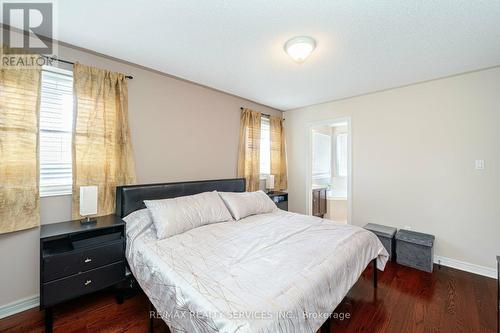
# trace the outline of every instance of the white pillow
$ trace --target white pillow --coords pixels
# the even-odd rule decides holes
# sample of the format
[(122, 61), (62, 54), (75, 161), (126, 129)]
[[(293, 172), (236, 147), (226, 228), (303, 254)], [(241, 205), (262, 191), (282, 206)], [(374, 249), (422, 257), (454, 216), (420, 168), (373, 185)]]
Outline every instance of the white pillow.
[(228, 208), (235, 220), (239, 220), (251, 215), (269, 213), (278, 209), (274, 202), (269, 197), (269, 196), (262, 191), (258, 191), (254, 192), (243, 192), (239, 193), (233, 192), (219, 192), (219, 194)]
[(151, 213), (157, 233), (159, 239), (170, 237), (175, 235), (203, 225), (231, 220), (231, 215), (216, 191), (211, 192), (206, 192), (194, 195), (160, 200), (145, 200), (144, 203)]
[(144, 208), (133, 212), (122, 219), (126, 222), (126, 233), (129, 240), (134, 240), (140, 233), (149, 228), (153, 228), (153, 222), (151, 214), (148, 209)]

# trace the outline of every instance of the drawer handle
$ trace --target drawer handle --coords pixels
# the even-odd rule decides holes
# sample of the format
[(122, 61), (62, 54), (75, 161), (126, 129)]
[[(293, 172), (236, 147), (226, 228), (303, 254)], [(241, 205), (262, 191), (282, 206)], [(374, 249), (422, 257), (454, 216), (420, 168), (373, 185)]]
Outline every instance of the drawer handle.
[(87, 258), (83, 261), (86, 263), (88, 263), (92, 261), (92, 259), (88, 258)]
[(85, 285), (86, 286), (92, 283), (92, 280), (86, 280)]

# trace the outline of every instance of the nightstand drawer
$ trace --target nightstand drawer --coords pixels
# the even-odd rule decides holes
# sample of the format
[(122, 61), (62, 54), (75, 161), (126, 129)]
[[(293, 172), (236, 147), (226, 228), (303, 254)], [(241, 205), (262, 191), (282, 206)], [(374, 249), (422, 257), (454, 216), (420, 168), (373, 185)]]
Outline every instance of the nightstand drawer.
[(48, 306), (85, 294), (105, 288), (119, 282), (125, 278), (125, 265), (123, 261), (119, 262), (78, 274), (72, 276), (47, 283), (42, 284), (42, 292), (43, 298), (42, 300), (43, 306)]
[(125, 247), (124, 239), (120, 239), (120, 240), (100, 246), (80, 249), (53, 255), (47, 256), (43, 258), (43, 282), (46, 282), (65, 277), (81, 272), (83, 272), (121, 260), (123, 259)]
[(288, 211), (288, 201), (281, 201), (276, 204), (279, 209), (286, 211)]

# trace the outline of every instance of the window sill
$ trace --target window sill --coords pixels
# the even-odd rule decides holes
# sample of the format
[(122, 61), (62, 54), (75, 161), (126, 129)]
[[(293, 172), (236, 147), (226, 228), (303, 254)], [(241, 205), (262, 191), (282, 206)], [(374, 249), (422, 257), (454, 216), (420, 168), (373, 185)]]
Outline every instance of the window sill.
[(63, 196), (71, 196), (72, 194), (72, 192), (63, 192), (65, 193), (61, 193), (47, 194), (39, 195), (40, 198), (52, 197)]

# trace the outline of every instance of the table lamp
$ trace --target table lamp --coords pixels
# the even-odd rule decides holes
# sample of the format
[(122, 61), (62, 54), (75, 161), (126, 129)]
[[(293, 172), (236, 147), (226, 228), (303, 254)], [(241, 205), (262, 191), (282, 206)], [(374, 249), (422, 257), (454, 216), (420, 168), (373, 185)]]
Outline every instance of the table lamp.
[(275, 176), (273, 175), (268, 175), (266, 179), (266, 188), (268, 191), (268, 193), (273, 191), (275, 184)]
[(80, 221), (81, 224), (89, 224), (96, 223), (96, 218), (91, 219), (90, 216), (97, 214), (98, 198), (98, 186), (80, 186), (80, 215), (86, 218)]

